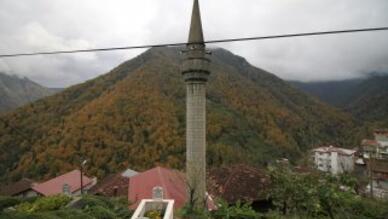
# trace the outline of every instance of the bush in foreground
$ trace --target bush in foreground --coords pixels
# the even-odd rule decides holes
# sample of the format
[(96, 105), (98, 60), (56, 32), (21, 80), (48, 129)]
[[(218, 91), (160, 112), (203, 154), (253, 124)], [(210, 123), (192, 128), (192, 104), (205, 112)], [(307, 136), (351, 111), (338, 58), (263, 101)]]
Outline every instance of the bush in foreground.
[[(73, 199), (66, 196), (59, 195), (59, 196), (44, 197), (36, 198), (36, 200), (24, 199), (5, 198), (0, 199), (0, 203), (5, 207), (0, 213), (0, 219), (63, 219), (61, 218), (70, 219), (120, 219), (129, 218), (133, 214), (128, 208), (128, 202), (122, 198), (108, 198), (93, 196), (84, 196), (78, 200), (69, 204)], [(5, 209), (10, 207), (14, 209)]]

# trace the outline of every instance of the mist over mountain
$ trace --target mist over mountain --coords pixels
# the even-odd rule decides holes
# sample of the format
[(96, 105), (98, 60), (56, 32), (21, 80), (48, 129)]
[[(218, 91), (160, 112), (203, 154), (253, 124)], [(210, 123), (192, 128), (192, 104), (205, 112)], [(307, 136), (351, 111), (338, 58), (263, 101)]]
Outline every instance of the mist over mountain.
[(10, 75), (0, 72), (0, 112), (9, 111), (21, 106), (39, 99), (53, 94), (59, 91), (61, 91), (57, 89), (52, 89), (44, 87), (32, 81), (25, 77), (19, 77), (15, 75)]
[(372, 127), (377, 127), (384, 128), (388, 127), (388, 73), (380, 72), (382, 73), (370, 73), (367, 77), (358, 79), (352, 79), (340, 81), (314, 82), (291, 82), (293, 85), (306, 92), (317, 97), (323, 101), (351, 113), (355, 118), (360, 120), (364, 123), (373, 123)]
[[(143, 170), (158, 164), (180, 169), (184, 168), (185, 152), (185, 87), (180, 71), (181, 56), (177, 48), (159, 48), (149, 50), (135, 58), (120, 65), (108, 73), (95, 79), (71, 87), (55, 95), (42, 99), (2, 116), (3, 120), (12, 125), (0, 124), (0, 175), (5, 180), (14, 180), (21, 177), (46, 178), (78, 167), (80, 155), (89, 160), (87, 170), (88, 174), (102, 176), (129, 167), (138, 170)], [(355, 125), (352, 118), (347, 114), (340, 111), (299, 90), (272, 74), (249, 64), (246, 60), (223, 49), (214, 49), (212, 56), (211, 76), (208, 83), (207, 100), (207, 162), (209, 166), (219, 166), (224, 164), (241, 163), (265, 164), (281, 157), (286, 157), (295, 160), (314, 145), (321, 143), (336, 143), (348, 146), (359, 140), (350, 134)], [(25, 136), (18, 135), (13, 128), (21, 130)]]
[(363, 78), (356, 79), (352, 79), (337, 81), (328, 81), (308, 82), (290, 81), (291, 84), (308, 93), (312, 95), (317, 97), (323, 101), (331, 105), (338, 107), (343, 107), (347, 105), (351, 100), (355, 91), (360, 84), (366, 79)]
[(367, 122), (375, 123), (376, 127), (384, 128), (388, 127), (388, 74), (379, 74), (369, 78), (360, 83), (354, 91), (350, 102), (346, 105), (345, 109), (353, 114), (355, 117)]

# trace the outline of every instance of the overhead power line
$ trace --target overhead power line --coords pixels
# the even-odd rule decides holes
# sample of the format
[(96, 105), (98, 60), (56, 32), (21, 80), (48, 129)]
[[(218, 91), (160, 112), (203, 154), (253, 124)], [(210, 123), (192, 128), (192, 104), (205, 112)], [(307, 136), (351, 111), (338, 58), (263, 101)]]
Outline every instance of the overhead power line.
[[(387, 31), (388, 27), (378, 27), (376, 28), (350, 29), (346, 30), (325, 31), (319, 32), (309, 32), (289, 34), (264, 36), (241, 38), (235, 38), (215, 40), (211, 40), (203, 42), (196, 42), (199, 43), (212, 44), (234, 42), (249, 41), (266, 40), (270, 39), (287, 38), (299, 37), (310, 36), (329, 35), (362, 32)], [(64, 54), (81, 53), (98, 52), (102, 52), (120, 50), (144, 49), (148, 48), (169, 47), (178, 47), (187, 45), (187, 43), (169, 43), (167, 44), (155, 44), (132, 46), (117, 47), (103, 48), (87, 49), (69, 50), (65, 50), (42, 52), (25, 53), (5, 54), (1, 54), (0, 58), (7, 58), (25, 56), (48, 55)]]

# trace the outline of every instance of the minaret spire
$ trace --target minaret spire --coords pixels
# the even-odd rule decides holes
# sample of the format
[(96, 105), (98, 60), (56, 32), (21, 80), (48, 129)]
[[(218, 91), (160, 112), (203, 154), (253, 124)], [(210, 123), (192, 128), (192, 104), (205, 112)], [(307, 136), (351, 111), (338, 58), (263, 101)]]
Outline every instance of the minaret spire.
[(202, 43), (204, 40), (203, 34), (201, 17), (199, 4), (198, 0), (194, 0), (193, 10), (192, 12), (191, 25), (190, 30), (188, 43)]
[(209, 66), (210, 61), (205, 48), (199, 4), (198, 0), (194, 0), (193, 10), (189, 38), (186, 50), (184, 52), (185, 56), (182, 68), (182, 75), (186, 85), (186, 171), (188, 187), (189, 204), (195, 208), (200, 209), (206, 207), (206, 84), (210, 75)]

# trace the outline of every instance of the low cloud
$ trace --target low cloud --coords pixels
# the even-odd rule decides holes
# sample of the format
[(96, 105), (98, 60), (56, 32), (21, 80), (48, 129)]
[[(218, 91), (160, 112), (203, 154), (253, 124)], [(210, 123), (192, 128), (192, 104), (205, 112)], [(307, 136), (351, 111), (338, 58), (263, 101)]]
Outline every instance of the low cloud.
[[(1, 0), (0, 5), (0, 54), (10, 53), (61, 50), (162, 43), (183, 42), (187, 40), (192, 1), (170, 0), (166, 1), (154, 0), (135, 1), (121, 0), (112, 1), (78, 0), (36, 0), (32, 2), (28, 0)], [(313, 0), (246, 0), (242, 1), (228, 0), (201, 0), (205, 35), (208, 40), (214, 39), (258, 36), (278, 34), (369, 27), (388, 26), (388, 0)], [(299, 80), (330, 80), (359, 77), (371, 72), (388, 72), (388, 32), (346, 34), (342, 35), (283, 39), (233, 43), (214, 45), (226, 48), (243, 57), (256, 66), (267, 70), (284, 79)], [(0, 59), (0, 70), (28, 77), (44, 85), (52, 87), (63, 87), (82, 82), (107, 72), (122, 62), (137, 55), (145, 50), (49, 56), (43, 56)]]

